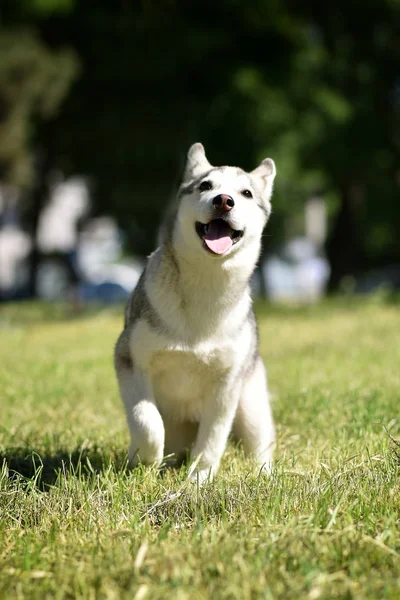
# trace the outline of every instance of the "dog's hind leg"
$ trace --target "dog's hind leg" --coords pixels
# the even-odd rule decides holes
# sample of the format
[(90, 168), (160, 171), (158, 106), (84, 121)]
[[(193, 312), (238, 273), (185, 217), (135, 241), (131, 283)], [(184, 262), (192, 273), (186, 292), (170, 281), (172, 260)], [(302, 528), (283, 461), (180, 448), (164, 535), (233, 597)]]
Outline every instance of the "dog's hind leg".
[(163, 460), (165, 435), (163, 421), (152, 396), (151, 390), (144, 375), (134, 366), (130, 356), (127, 340), (127, 333), (123, 332), (118, 340), (115, 351), (115, 365), (120, 392), (124, 404), (131, 437), (131, 443), (129, 457), (131, 465), (136, 466), (139, 462), (148, 463), (159, 463)]
[(236, 439), (242, 440), (245, 452), (254, 456), (259, 464), (268, 472), (272, 466), (272, 457), (275, 437), (273, 421), (269, 400), (266, 375), (262, 360), (259, 356), (252, 373), (244, 384), (243, 390), (236, 414), (233, 427), (233, 434)]

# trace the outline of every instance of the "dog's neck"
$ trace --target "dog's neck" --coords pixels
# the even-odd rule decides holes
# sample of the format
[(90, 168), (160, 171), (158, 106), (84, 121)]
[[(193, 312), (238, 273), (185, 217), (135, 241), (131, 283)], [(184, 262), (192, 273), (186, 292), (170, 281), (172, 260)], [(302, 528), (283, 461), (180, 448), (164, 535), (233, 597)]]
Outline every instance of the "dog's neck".
[(157, 281), (157, 285), (151, 285), (148, 291), (151, 300), (162, 319), (176, 331), (179, 328), (196, 338), (209, 336), (225, 329), (234, 331), (246, 317), (251, 305), (249, 282), (254, 266), (256, 258), (252, 261), (241, 260), (240, 265), (229, 264), (207, 256), (203, 260), (178, 253), (173, 243), (165, 241), (151, 257), (152, 267), (155, 271), (153, 281)]
[(248, 288), (252, 269), (237, 269), (231, 268), (227, 263), (222, 264), (218, 259), (206, 256), (206, 260), (202, 261), (197, 260), (190, 257), (175, 254), (177, 266), (179, 270), (181, 289), (182, 294), (185, 298), (187, 304), (193, 303), (198, 304), (198, 299), (207, 300), (214, 309), (228, 310), (238, 302)]

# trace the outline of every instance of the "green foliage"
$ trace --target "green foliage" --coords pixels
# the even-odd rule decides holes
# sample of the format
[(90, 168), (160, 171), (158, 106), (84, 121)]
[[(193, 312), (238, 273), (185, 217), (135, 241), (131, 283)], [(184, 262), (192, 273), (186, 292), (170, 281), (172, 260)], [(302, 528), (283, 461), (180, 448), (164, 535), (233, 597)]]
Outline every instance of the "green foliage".
[(216, 480), (201, 491), (185, 484), (186, 468), (160, 473), (151, 468), (126, 469), (128, 434), (112, 368), (112, 347), (121, 325), (121, 316), (105, 311), (73, 321), (63, 306), (6, 305), (1, 312), (0, 363), (1, 410), (0, 451), (0, 596), (24, 598), (211, 598), (312, 598), (397, 599), (400, 576), (398, 507), (400, 499), (398, 458), (383, 426), (399, 439), (398, 407), (400, 399), (398, 305), (378, 296), (367, 302), (345, 299), (305, 308), (259, 306), (261, 350), (268, 366), (278, 436), (275, 473), (269, 478), (262, 478), (238, 448), (230, 445)]
[(400, 108), (398, 84), (400, 4), (389, 0), (369, 0), (361, 10), (358, 4), (342, 0), (333, 3), (224, 0), (186, 3), (182, 1), (101, 3), (91, 0), (79, 3), (71, 0), (26, 0), (24, 4), (7, 2), (2, 15), (4, 28), (33, 24), (49, 48), (74, 47), (82, 66), (81, 75), (52, 125), (43, 124), (21, 138), (21, 145), (29, 148), (34, 140), (45, 145), (50, 133), (54, 163), (68, 173), (84, 172), (95, 180), (95, 199), (99, 212), (112, 212), (126, 232), (129, 249), (144, 254), (152, 250), (159, 220), (178, 180), (185, 152), (191, 141), (203, 141), (214, 164), (236, 164), (251, 170), (265, 155), (274, 157), (278, 172), (267, 250), (277, 247), (283, 239), (284, 223), (294, 215), (298, 218), (309, 195), (325, 194), (331, 219), (331, 238), (327, 247), (337, 279), (372, 262), (379, 264), (400, 261), (400, 246), (393, 241), (400, 226), (400, 206), (396, 198), (398, 193)]
[(20, 10), (36, 17), (44, 17), (56, 13), (67, 13), (75, 6), (75, 0), (20, 0), (21, 7)]
[(31, 184), (34, 177), (33, 164), (33, 151), (32, 146), (35, 139), (34, 123), (54, 117), (71, 84), (77, 73), (78, 60), (75, 53), (70, 50), (51, 52), (34, 33), (25, 29), (14, 30), (2, 30), (0, 34), (0, 178), (17, 185), (24, 186)]

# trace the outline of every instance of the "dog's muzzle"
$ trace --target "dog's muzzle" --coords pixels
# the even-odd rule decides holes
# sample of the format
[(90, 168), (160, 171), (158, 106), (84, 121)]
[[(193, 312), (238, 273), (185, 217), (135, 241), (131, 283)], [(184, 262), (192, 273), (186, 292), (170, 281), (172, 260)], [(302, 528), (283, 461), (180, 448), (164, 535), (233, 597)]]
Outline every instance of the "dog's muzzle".
[(210, 221), (209, 223), (205, 224), (198, 222), (195, 225), (196, 231), (199, 237), (203, 242), (203, 247), (214, 254), (221, 255), (225, 254), (228, 250), (242, 238), (244, 231), (231, 228), (227, 221), (221, 218), (217, 218)]

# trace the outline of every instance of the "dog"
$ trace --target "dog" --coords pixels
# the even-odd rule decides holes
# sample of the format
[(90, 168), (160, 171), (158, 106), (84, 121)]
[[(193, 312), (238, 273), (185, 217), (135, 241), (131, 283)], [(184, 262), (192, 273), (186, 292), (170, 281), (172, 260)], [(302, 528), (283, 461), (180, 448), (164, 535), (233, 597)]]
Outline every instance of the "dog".
[(253, 456), (265, 472), (270, 471), (274, 441), (274, 429), (264, 365), (258, 351), (258, 331), (250, 295), (249, 282), (260, 254), (262, 232), (271, 213), (270, 200), (276, 171), (274, 161), (268, 157), (250, 174), (237, 167), (214, 167), (208, 162), (203, 145), (197, 142), (189, 149), (183, 180), (174, 203), (161, 228), (159, 247), (149, 256), (144, 271), (128, 302), (124, 328), (116, 343), (114, 361), (121, 396), (124, 404), (131, 437), (129, 456), (132, 467), (140, 462), (161, 464), (165, 455), (183, 456), (190, 451), (192, 461), (191, 478), (202, 483), (215, 476), (230, 433), (242, 441), (245, 452)]

